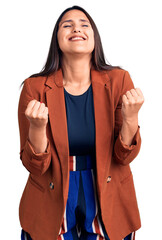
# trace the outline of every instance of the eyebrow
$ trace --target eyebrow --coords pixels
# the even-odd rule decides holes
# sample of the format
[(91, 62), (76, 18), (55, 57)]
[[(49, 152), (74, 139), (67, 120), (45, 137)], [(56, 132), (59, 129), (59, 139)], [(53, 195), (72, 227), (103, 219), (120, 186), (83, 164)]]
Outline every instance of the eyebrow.
[[(71, 19), (67, 20), (66, 20), (61, 23), (60, 26), (65, 22), (73, 22), (73, 20)], [(83, 19), (79, 19), (79, 21), (84, 22), (88, 22), (89, 24), (91, 23), (87, 20)]]

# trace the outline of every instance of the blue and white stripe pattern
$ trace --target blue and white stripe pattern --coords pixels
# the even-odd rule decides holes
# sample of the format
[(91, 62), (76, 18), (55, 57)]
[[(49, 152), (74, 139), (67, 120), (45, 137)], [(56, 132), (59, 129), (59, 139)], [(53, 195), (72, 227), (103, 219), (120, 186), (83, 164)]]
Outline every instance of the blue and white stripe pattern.
[(21, 240), (32, 240), (32, 239), (29, 234), (22, 229), (21, 232)]
[[(101, 217), (100, 209), (97, 196), (96, 190), (95, 171), (94, 172), (95, 160), (91, 155), (78, 155), (76, 156), (69, 156), (69, 165), (70, 169), (69, 184), (69, 189), (67, 202), (62, 222), (57, 240), (110, 240), (106, 231), (103, 223)], [(29, 234), (22, 230), (21, 240), (32, 240)], [(123, 239), (120, 240), (135, 240), (135, 232), (132, 232)]]

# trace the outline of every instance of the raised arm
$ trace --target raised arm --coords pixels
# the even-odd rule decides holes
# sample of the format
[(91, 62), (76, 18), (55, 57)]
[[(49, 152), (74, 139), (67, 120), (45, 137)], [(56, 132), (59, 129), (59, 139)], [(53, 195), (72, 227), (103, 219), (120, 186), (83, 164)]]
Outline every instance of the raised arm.
[[(114, 145), (113, 154), (114, 157), (117, 162), (123, 165), (126, 165), (133, 161), (138, 154), (140, 150), (141, 144), (140, 127), (138, 124), (138, 115), (136, 114), (132, 111), (133, 107), (133, 103), (132, 105), (128, 103), (125, 94), (130, 94), (130, 90), (134, 89), (134, 85), (132, 80), (128, 72), (126, 71), (124, 75), (123, 81), (122, 90), (118, 104), (115, 111), (115, 141)], [(122, 109), (122, 104), (124, 104), (123, 108)]]
[[(48, 168), (50, 164), (51, 160), (51, 153), (50, 144), (49, 140), (46, 135), (46, 127), (44, 126), (40, 127), (41, 125), (34, 125), (34, 121), (28, 121), (30, 120), (28, 119), (32, 120), (32, 118), (39, 123), (42, 122), (40, 119), (43, 116), (41, 114), (40, 117), (37, 116), (38, 112), (36, 111), (34, 116), (32, 111), (31, 110), (35, 105), (35, 110), (40, 104), (39, 102), (34, 99), (30, 86), (28, 79), (26, 79), (21, 92), (19, 100), (18, 109), (18, 119), (20, 138), (20, 160), (21, 158), (23, 164), (29, 172), (38, 176), (44, 174)], [(47, 109), (46, 111), (46, 115), (48, 113)]]

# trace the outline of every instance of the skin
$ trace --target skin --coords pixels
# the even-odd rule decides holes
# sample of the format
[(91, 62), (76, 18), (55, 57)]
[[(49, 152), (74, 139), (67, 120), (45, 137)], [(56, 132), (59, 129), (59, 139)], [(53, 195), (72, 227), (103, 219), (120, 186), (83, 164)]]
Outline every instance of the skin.
[(32, 99), (28, 104), (25, 112), (25, 116), (26, 116), (30, 123), (29, 130), (29, 141), (32, 146), (35, 153), (41, 153), (46, 151), (47, 145), (46, 126), (48, 122), (48, 107), (45, 106), (45, 104), (40, 102), (35, 99)]
[[(72, 94), (78, 95), (84, 92), (89, 86), (91, 82), (90, 75), (91, 62), (92, 52), (94, 48), (94, 32), (88, 19), (85, 14), (81, 11), (77, 10), (71, 10), (66, 13), (63, 17), (59, 25), (58, 34), (58, 40), (59, 46), (63, 54), (62, 61), (63, 78), (63, 82), (65, 89)], [(87, 39), (84, 41), (69, 41), (69, 38), (73, 35), (80, 35), (85, 37)], [(79, 19), (83, 19), (89, 22), (78, 21)], [(71, 22), (63, 22), (70, 19), (73, 21)]]
[[(62, 60), (63, 82), (65, 89), (70, 93), (74, 95), (79, 95), (85, 92), (91, 84), (90, 73), (92, 52), (94, 48), (94, 32), (88, 19), (85, 14), (81, 11), (77, 10), (71, 10), (66, 13), (61, 20), (58, 31), (58, 40), (59, 46), (62, 52)], [(48, 120), (48, 109), (45, 104), (38, 101), (34, 99), (28, 103), (25, 114), (30, 123), (29, 132), (29, 140), (35, 152), (38, 153), (45, 152), (47, 146), (46, 127)], [(128, 91), (122, 96), (122, 106), (121, 111), (123, 118), (123, 124), (121, 130), (121, 139), (124, 144), (130, 146), (133, 138), (137, 130), (138, 126), (138, 113), (144, 101), (144, 98), (142, 92), (139, 88), (135, 88)], [(80, 35), (85, 37), (87, 39), (84, 41), (69, 41), (69, 38), (73, 35)], [(81, 22), (80, 19), (83, 19), (89, 22)], [(63, 22), (71, 19), (71, 22)]]
[(132, 90), (126, 92), (122, 97), (122, 104), (121, 113), (123, 118), (123, 122), (121, 130), (121, 138), (122, 142), (128, 146), (131, 146), (132, 141), (135, 134), (138, 128), (138, 113), (141, 107), (144, 102), (144, 97), (140, 88), (136, 88), (134, 89), (130, 89)]

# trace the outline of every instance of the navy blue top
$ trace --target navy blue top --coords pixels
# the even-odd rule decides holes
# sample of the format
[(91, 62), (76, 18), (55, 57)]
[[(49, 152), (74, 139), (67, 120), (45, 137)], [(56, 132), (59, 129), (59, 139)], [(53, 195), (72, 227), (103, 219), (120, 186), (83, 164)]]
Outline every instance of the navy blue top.
[(94, 109), (93, 100), (92, 83), (89, 87), (83, 94), (79, 95), (73, 95), (69, 93), (64, 89), (64, 90), (66, 109), (67, 120), (68, 132), (69, 148), (70, 156), (76, 155), (80, 155), (95, 154), (95, 130)]

